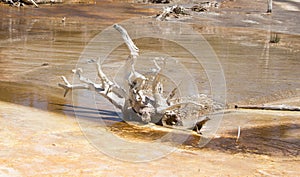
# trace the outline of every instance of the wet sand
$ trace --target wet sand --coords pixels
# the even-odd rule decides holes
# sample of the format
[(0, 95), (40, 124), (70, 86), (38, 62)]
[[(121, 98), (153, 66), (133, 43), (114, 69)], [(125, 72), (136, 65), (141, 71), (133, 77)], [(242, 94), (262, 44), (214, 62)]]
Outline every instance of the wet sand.
[[(115, 159), (100, 152), (86, 139), (74, 118), (51, 112), (4, 102), (0, 102), (1, 123), (0, 164), (0, 174), (11, 176), (38, 176), (42, 175), (67, 176), (161, 176), (169, 175), (180, 176), (271, 176), (300, 176), (298, 169), (299, 159), (299, 114), (284, 114), (280, 112), (263, 111), (259, 112), (238, 112), (226, 115), (216, 138), (205, 147), (200, 149), (193, 146), (193, 138), (182, 147), (178, 147), (176, 151), (160, 159), (142, 163), (126, 162)], [(235, 142), (238, 125), (242, 125), (241, 132), (241, 137), (238, 143)], [(271, 124), (262, 124), (266, 119), (272, 120)], [(245, 123), (245, 117), (251, 119)]]
[[(0, 6), (1, 21), (0, 42), (0, 94), (1, 137), (0, 150), (0, 174), (12, 176), (38, 176), (43, 175), (66, 176), (155, 176), (264, 176), (300, 176), (298, 171), (300, 143), (300, 114), (293, 112), (232, 110), (226, 114), (214, 139), (204, 148), (196, 147), (200, 137), (191, 134), (183, 144), (178, 144), (176, 138), (164, 143), (168, 146), (175, 147), (176, 151), (160, 159), (144, 163), (132, 163), (120, 161), (105, 155), (96, 149), (86, 138), (77, 121), (96, 132), (102, 124), (97, 124), (97, 115), (101, 114), (106, 116), (109, 127), (106, 131), (126, 140), (139, 141), (151, 141), (167, 131), (122, 124), (108, 104), (101, 104), (101, 110), (90, 110), (88, 100), (85, 107), (76, 107), (70, 95), (63, 99), (63, 91), (56, 85), (61, 81), (59, 76), (64, 75), (72, 79), (70, 70), (74, 68), (85, 45), (97, 34), (109, 25), (133, 17), (153, 15), (160, 6), (143, 5), (117, 1), (103, 1), (94, 5), (71, 5), (43, 6), (37, 10), (32, 8), (20, 9)], [(218, 56), (226, 76), (228, 108), (232, 108), (234, 104), (283, 104), (299, 106), (300, 66), (299, 32), (294, 23), (292, 16), (300, 12), (288, 11), (274, 4), (278, 13), (274, 13), (271, 28), (280, 34), (281, 40), (279, 44), (268, 44), (270, 33), (268, 23), (264, 18), (269, 18), (259, 13), (263, 10), (260, 1), (254, 10), (244, 11), (240, 9), (245, 5), (242, 0), (241, 4), (230, 2), (219, 10), (220, 16), (214, 16), (211, 12), (194, 19), (192, 26), (206, 38)], [(209, 84), (206, 76), (201, 76), (197, 82), (201, 92), (209, 93)], [(113, 76), (114, 67), (122, 64), (122, 58), (111, 63), (106, 63), (106, 71)], [(203, 69), (196, 67), (187, 60), (186, 65), (193, 69), (195, 75), (203, 74)], [(236, 142), (238, 126), (242, 127), (240, 139)], [(81, 112), (79, 119), (74, 119), (74, 109)], [(284, 29), (280, 28), (284, 18), (289, 18)], [(137, 42), (142, 49), (149, 46), (142, 41)], [(65, 22), (60, 21), (63, 16), (67, 17)], [(262, 25), (253, 24), (250, 20), (258, 22)]]

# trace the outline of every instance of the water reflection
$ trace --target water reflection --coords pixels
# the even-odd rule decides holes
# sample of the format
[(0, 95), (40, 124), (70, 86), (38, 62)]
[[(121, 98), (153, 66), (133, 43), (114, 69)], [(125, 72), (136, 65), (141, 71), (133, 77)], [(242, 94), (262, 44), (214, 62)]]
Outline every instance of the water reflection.
[[(213, 48), (221, 61), (225, 74), (226, 80), (228, 87), (228, 103), (241, 102), (249, 102), (255, 98), (255, 101), (259, 102), (261, 97), (271, 97), (281, 91), (290, 91), (300, 87), (300, 82), (298, 78), (300, 74), (299, 68), (300, 64), (299, 58), (300, 53), (297, 49), (297, 44), (290, 48), (289, 41), (296, 42), (299, 37), (290, 35), (281, 35), (283, 40), (278, 44), (270, 44), (269, 41), (270, 32), (252, 29), (226, 28), (197, 25), (192, 26), (203, 35)], [(102, 29), (105, 25), (99, 26), (88, 23), (72, 23), (68, 22), (62, 23), (61, 19), (49, 19), (45, 20), (41, 19), (19, 18), (4, 18), (0, 23), (0, 43), (3, 44), (0, 48), (1, 53), (0, 58), (0, 72), (1, 80), (15, 81), (24, 79), (28, 82), (36, 84), (56, 85), (58, 76), (63, 75), (70, 75), (69, 71), (74, 68), (80, 54), (89, 40)], [(195, 68), (194, 73), (202, 78), (205, 77), (201, 68)], [(199, 87), (207, 87), (207, 83), (203, 80), (199, 80)], [(49, 63), (49, 67), (39, 67), (44, 63)], [(158, 47), (149, 45), (153, 50)], [(50, 82), (44, 83), (45, 79), (50, 80)], [(186, 65), (194, 66), (192, 63)], [(163, 46), (168, 47), (164, 42)], [(118, 60), (123, 59), (117, 56)]]
[(107, 110), (101, 109), (96, 109), (88, 107), (76, 106), (68, 104), (63, 104), (49, 103), (58, 107), (60, 107), (55, 110), (60, 110), (64, 112), (64, 113), (71, 114), (72, 114), (74, 117), (76, 112), (76, 118), (83, 118), (95, 121), (101, 119), (105, 121), (119, 122), (123, 121), (119, 116), (119, 114), (114, 111)]
[(45, 88), (29, 85), (20, 84), (16, 83), (0, 82), (0, 100), (2, 101), (9, 102), (25, 106), (27, 106), (39, 109), (46, 111), (51, 111), (65, 114), (62, 110), (58, 112), (58, 106), (51, 104), (53, 102), (62, 104), (66, 104), (66, 100), (55, 96), (49, 93), (52, 91)]

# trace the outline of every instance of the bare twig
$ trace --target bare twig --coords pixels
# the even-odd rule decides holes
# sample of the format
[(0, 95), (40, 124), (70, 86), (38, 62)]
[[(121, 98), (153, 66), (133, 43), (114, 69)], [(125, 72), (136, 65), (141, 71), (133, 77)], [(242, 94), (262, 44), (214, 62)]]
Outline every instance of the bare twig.
[(37, 4), (34, 0), (29, 0), (31, 1), (33, 5), (36, 5), (34, 6), (38, 8), (39, 6)]
[(136, 46), (133, 42), (132, 40), (125, 29), (121, 26), (117, 24), (116, 23), (113, 27), (118, 31), (121, 33), (122, 37), (131, 53), (132, 56), (138, 56), (139, 49)]
[(238, 128), (238, 132), (236, 142), (238, 142), (240, 135), (240, 125)]
[(61, 76), (61, 77), (65, 83), (66, 84), (60, 84), (60, 83), (57, 85), (65, 89), (64, 98), (70, 90), (75, 89), (88, 89), (88, 85), (83, 84), (71, 85), (68, 81), (64, 76)]

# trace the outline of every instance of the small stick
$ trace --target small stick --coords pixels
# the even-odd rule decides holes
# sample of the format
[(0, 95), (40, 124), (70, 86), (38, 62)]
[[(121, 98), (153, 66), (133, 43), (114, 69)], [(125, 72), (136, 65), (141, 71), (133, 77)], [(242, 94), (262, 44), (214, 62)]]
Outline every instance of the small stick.
[(235, 105), (235, 108), (248, 109), (255, 109), (266, 110), (270, 110), (287, 111), (300, 111), (300, 107), (293, 106), (281, 105), (261, 105), (263, 106), (255, 105)]
[(238, 142), (240, 135), (240, 125), (238, 128), (238, 132), (236, 142)]
[(10, 3), (13, 5), (14, 7), (15, 5), (15, 3), (11, 0), (6, 1)]
[(29, 0), (38, 8), (39, 7), (34, 0)]

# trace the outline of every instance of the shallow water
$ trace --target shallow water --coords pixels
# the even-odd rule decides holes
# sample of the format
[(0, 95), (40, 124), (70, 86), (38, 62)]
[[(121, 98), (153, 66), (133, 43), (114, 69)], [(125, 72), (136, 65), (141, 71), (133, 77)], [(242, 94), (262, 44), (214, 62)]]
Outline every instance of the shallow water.
[[(112, 124), (111, 131), (117, 134), (120, 127), (130, 136), (137, 134), (134, 138), (141, 137), (151, 132), (150, 141), (161, 134), (157, 131), (148, 130), (144, 132), (137, 128), (127, 132), (127, 125), (118, 123), (120, 120), (110, 105), (101, 104), (101, 110), (96, 109), (90, 110), (90, 103), (85, 99), (83, 107), (76, 107), (76, 101), (72, 100), (70, 94), (67, 98), (63, 98), (63, 91), (57, 87), (57, 83), (61, 82), (59, 76), (64, 75), (71, 79), (72, 76), (70, 70), (75, 68), (80, 55), (84, 48), (93, 37), (108, 26), (125, 19), (142, 15), (153, 14), (151, 9), (144, 10), (138, 5), (106, 2), (95, 5), (72, 5), (63, 9), (58, 7), (46, 7), (38, 9), (16, 9), (1, 7), (0, 36), (0, 100), (60, 113), (73, 116), (73, 103), (80, 117), (93, 121), (98, 118), (99, 114)], [(240, 103), (247, 104), (264, 103), (284, 98), (299, 96), (300, 78), (300, 51), (299, 46), (300, 36), (296, 34), (279, 34), (282, 40), (277, 44), (269, 44), (270, 32), (256, 29), (232, 27), (220, 27), (206, 26), (202, 24), (190, 25), (205, 37), (217, 55), (224, 71), (227, 88), (227, 102), (229, 106)], [(157, 43), (161, 44), (180, 58), (185, 67), (191, 71), (196, 80), (197, 87), (201, 93), (210, 94), (209, 82), (202, 66), (195, 64), (192, 56), (185, 54), (181, 55), (180, 49), (177, 45), (167, 42), (162, 42), (155, 39), (146, 38), (136, 41), (140, 49), (157, 50)], [(299, 132), (299, 122), (290, 123), (294, 120), (290, 118), (284, 125), (265, 126), (264, 128), (254, 127), (245, 133), (244, 146), (249, 147), (248, 141), (257, 141), (256, 135), (263, 143), (267, 139), (273, 138), (282, 140)], [(120, 46), (120, 50), (112, 53), (111, 57), (118, 58), (105, 64), (105, 71), (111, 76), (115, 75), (115, 70), (123, 63), (127, 52), (124, 46)], [(212, 143), (208, 148), (217, 149), (219, 142), (226, 146), (221, 150), (236, 152), (238, 148), (232, 146), (235, 138), (229, 137)], [(282, 152), (283, 155), (299, 155), (299, 137), (295, 137), (290, 144), (295, 149), (291, 152)], [(261, 125), (269, 123), (270, 117), (259, 114), (254, 115), (261, 120), (253, 125)], [(250, 125), (254, 117), (241, 117), (240, 125)], [(189, 146), (194, 144), (193, 140), (188, 140), (185, 145)], [(255, 147), (249, 149), (245, 148), (240, 151), (254, 151)], [(269, 148), (266, 154), (272, 154), (272, 148)], [(60, 20), (65, 16), (67, 17), (65, 23)], [(93, 67), (94, 63), (86, 63), (89, 67)], [(228, 126), (233, 130), (237, 126)], [(101, 103), (100, 97), (96, 102)], [(266, 144), (262, 149), (271, 144)]]

